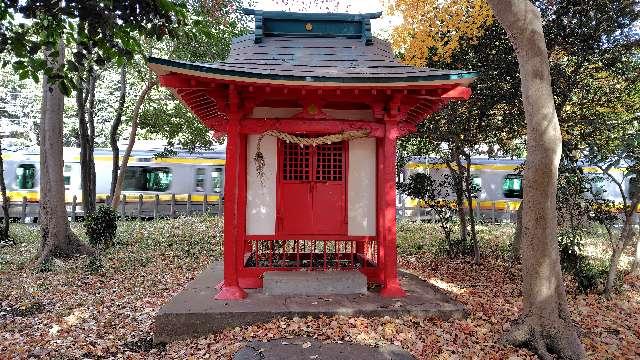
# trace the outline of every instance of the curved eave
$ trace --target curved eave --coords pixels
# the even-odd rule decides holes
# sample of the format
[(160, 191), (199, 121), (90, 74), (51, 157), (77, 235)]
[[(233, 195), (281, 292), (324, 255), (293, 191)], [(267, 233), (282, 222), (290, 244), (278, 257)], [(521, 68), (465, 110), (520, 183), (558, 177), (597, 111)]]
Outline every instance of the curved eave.
[(449, 74), (417, 75), (408, 75), (389, 77), (360, 76), (344, 77), (310, 76), (284, 75), (265, 73), (259, 73), (231, 70), (226, 70), (200, 64), (190, 63), (151, 57), (148, 60), (149, 67), (158, 75), (165, 75), (171, 73), (180, 73), (216, 79), (224, 81), (279, 84), (295, 86), (333, 86), (354, 87), (365, 86), (388, 87), (401, 87), (427, 85), (448, 84), (468, 85), (477, 77), (478, 73), (473, 71), (462, 71)]

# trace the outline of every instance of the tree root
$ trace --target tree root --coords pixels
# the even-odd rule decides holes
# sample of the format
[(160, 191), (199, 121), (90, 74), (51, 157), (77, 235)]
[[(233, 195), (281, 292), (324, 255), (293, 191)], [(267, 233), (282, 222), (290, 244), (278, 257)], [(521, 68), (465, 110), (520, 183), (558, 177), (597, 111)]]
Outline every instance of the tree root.
[(96, 250), (87, 244), (83, 242), (73, 233), (69, 231), (69, 232), (62, 244), (53, 244), (49, 241), (46, 241), (45, 235), (43, 233), (43, 246), (38, 255), (34, 267), (36, 269), (42, 269), (45, 264), (53, 258), (68, 259), (76, 256), (89, 255), (87, 256), (94, 255)]
[(569, 321), (558, 318), (553, 321), (546, 321), (540, 318), (531, 316), (527, 317), (522, 317), (515, 322), (509, 332), (503, 336), (502, 343), (518, 347), (524, 347), (535, 353), (540, 359), (547, 360), (560, 359), (575, 360), (586, 359), (586, 354), (583, 347), (578, 338), (576, 327)]

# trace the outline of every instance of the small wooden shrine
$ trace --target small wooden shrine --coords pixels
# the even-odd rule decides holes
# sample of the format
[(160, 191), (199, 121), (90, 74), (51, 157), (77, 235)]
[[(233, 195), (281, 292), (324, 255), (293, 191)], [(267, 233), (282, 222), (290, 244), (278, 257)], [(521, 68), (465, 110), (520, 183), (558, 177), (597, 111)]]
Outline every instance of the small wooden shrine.
[(381, 296), (400, 297), (406, 295), (398, 282), (396, 256), (396, 142), (399, 137), (416, 131), (416, 126), (449, 101), (469, 99), (471, 92), (467, 85), (477, 76), (474, 72), (415, 68), (396, 61), (388, 43), (372, 37), (370, 20), (382, 14), (318, 14), (245, 10), (246, 14), (255, 16), (255, 33), (234, 39), (230, 55), (225, 61), (208, 64), (149, 58), (149, 65), (167, 87), (211, 130), (227, 136), (227, 154), (224, 190), (224, 280), (215, 299), (242, 299), (247, 295), (243, 289), (262, 287), (262, 274), (268, 271), (309, 270), (358, 270), (365, 274), (370, 282), (382, 285)]

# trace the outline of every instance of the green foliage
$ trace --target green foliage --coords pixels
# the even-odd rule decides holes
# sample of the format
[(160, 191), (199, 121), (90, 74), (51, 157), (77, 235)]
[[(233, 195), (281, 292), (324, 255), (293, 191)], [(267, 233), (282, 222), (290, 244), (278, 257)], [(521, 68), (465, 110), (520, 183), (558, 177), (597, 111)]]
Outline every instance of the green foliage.
[(53, 261), (54, 261), (53, 257), (50, 256), (46, 258), (40, 264), (37, 269), (38, 272), (43, 273), (47, 273), (53, 271), (54, 267)]
[[(593, 238), (595, 224), (601, 224), (609, 228), (618, 220), (616, 214), (612, 211), (614, 202), (602, 198), (603, 193), (597, 185), (602, 176), (593, 176), (589, 177), (582, 172), (582, 168), (578, 166), (573, 162), (562, 159), (558, 183), (557, 201), (558, 221), (558, 236), (561, 265), (564, 271), (573, 275), (576, 281), (579, 291), (583, 293), (595, 291), (602, 287), (607, 276), (608, 266), (605, 262), (591, 259), (583, 254), (586, 238)], [(604, 242), (602, 234), (598, 234), (599, 242)]]
[(85, 230), (90, 244), (95, 247), (101, 249), (107, 249), (113, 246), (115, 237), (116, 236), (118, 215), (114, 209), (106, 205), (100, 205), (94, 213), (86, 217), (84, 224)]
[[(63, 93), (69, 95), (75, 86), (74, 75), (81, 69), (89, 57), (99, 68), (112, 61), (120, 63), (130, 60), (142, 49), (142, 39), (151, 38), (161, 39), (166, 36), (174, 36), (186, 17), (186, 5), (181, 1), (158, 0), (126, 1), (115, 2), (108, 0), (91, 1), (77, 0), (63, 1), (5, 1), (0, 7), (0, 53), (9, 53), (14, 56), (14, 60), (4, 62), (3, 66), (11, 64), (13, 69), (22, 80), (31, 78), (38, 83), (40, 73), (44, 73), (52, 83), (57, 83)], [(46, 50), (56, 49), (61, 42), (77, 46), (73, 55), (61, 68), (55, 67), (38, 54)], [(27, 21), (14, 21), (16, 14)], [(57, 57), (57, 49), (50, 54), (52, 58)]]
[(92, 274), (96, 275), (104, 271), (104, 264), (102, 256), (101, 256), (97, 254), (90, 257), (87, 263), (86, 268), (89, 273)]
[(609, 265), (607, 262), (590, 258), (584, 254), (583, 246), (581, 242), (576, 242), (572, 239), (573, 234), (567, 234), (565, 230), (559, 233), (559, 245), (562, 271), (572, 275), (576, 281), (578, 291), (585, 293), (598, 291), (603, 289), (608, 272)]
[(473, 252), (473, 244), (467, 241), (452, 236), (453, 229), (456, 224), (456, 213), (454, 204), (448, 199), (451, 186), (451, 176), (445, 175), (440, 179), (435, 179), (428, 174), (420, 173), (415, 173), (410, 176), (407, 182), (397, 184), (398, 190), (410, 197), (420, 201), (419, 206), (427, 208), (435, 219), (444, 237), (446, 245), (446, 253), (451, 257), (463, 255), (467, 255)]

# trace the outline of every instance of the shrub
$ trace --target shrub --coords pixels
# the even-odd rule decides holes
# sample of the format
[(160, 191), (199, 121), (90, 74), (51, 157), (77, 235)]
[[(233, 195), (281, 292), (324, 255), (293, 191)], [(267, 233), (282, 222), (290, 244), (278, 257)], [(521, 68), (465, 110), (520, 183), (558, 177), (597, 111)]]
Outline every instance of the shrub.
[(84, 225), (90, 244), (95, 247), (101, 249), (107, 249), (113, 245), (116, 234), (118, 216), (115, 210), (108, 206), (104, 205), (100, 205), (93, 214), (89, 215), (85, 220)]
[(576, 281), (578, 291), (582, 293), (587, 293), (602, 288), (608, 274), (608, 266), (605, 262), (594, 260), (583, 254), (582, 243), (575, 240), (573, 231), (568, 230), (560, 231), (558, 235), (561, 266), (563, 271), (572, 275)]

